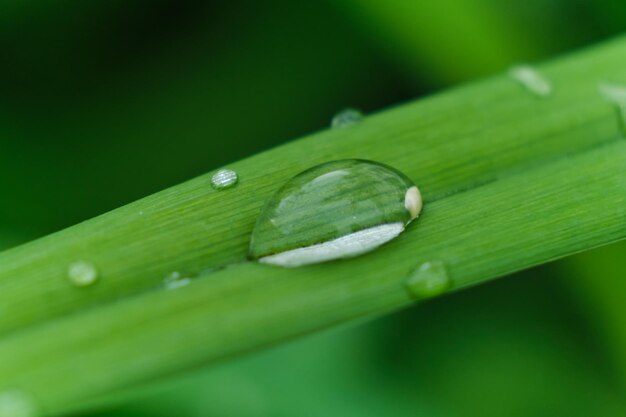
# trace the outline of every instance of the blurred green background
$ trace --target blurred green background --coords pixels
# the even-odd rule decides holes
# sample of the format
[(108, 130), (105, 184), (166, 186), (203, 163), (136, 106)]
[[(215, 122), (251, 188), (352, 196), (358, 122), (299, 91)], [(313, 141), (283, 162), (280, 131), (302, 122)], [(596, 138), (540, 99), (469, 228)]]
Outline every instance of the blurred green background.
[[(618, 35), (626, 24), (626, 4), (621, 0), (350, 0), (298, 2), (284, 0), (215, 2), (196, 0), (57, 0), (8, 0), (0, 5), (0, 248), (5, 248), (51, 233), (225, 164), (325, 127), (335, 111), (350, 105), (371, 112), (457, 84), (504, 71), (516, 63), (538, 61)], [(86, 414), (96, 416), (362, 416), (626, 416), (626, 315), (626, 264), (622, 258), (626, 245), (616, 244), (411, 308), (383, 319), (318, 334), (227, 363), (155, 384), (140, 395), (121, 399), (119, 405)]]

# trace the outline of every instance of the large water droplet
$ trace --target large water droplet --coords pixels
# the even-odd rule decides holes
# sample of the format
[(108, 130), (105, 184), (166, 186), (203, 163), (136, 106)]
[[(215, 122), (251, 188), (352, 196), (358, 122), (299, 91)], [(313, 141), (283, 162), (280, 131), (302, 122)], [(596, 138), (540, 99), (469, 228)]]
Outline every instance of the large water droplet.
[(221, 169), (214, 174), (211, 179), (211, 183), (214, 188), (219, 190), (229, 188), (235, 185), (238, 181), (238, 175), (235, 171), (228, 169)]
[(620, 129), (622, 130), (622, 134), (626, 135), (626, 86), (611, 84), (600, 84), (599, 90), (604, 99), (615, 107), (619, 120)]
[(410, 294), (417, 299), (424, 299), (434, 297), (442, 294), (449, 290), (452, 285), (452, 281), (443, 262), (439, 261), (431, 261), (420, 264), (406, 279), (405, 284)]
[(526, 65), (522, 65), (511, 68), (509, 71), (509, 75), (516, 81), (529, 91), (535, 95), (541, 97), (549, 96), (552, 92), (552, 86), (550, 82), (535, 69), (533, 67)]
[(408, 223), (417, 217), (422, 208), (422, 200), (419, 190), (405, 175), (386, 165), (364, 160), (341, 160), (318, 165), (297, 175), (285, 184), (268, 202), (260, 214), (252, 234), (250, 246), (250, 257), (264, 263), (292, 267), (355, 256), (370, 251), (399, 235)]
[(95, 283), (98, 277), (97, 270), (94, 265), (89, 262), (83, 261), (76, 261), (71, 264), (68, 268), (68, 278), (70, 282), (74, 285), (78, 287), (85, 287), (91, 285)]
[(362, 120), (364, 116), (361, 111), (352, 108), (348, 108), (341, 111), (334, 116), (331, 121), (331, 128), (341, 128), (350, 126), (357, 123)]
[(0, 417), (34, 417), (38, 412), (35, 404), (30, 397), (20, 391), (15, 390), (0, 392)]

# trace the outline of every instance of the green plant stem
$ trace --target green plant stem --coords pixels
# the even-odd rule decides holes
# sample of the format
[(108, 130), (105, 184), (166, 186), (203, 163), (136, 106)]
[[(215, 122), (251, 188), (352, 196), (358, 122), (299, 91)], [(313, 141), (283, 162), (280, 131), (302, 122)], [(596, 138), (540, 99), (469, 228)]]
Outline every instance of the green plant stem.
[[(351, 128), (326, 131), (231, 165), (242, 178), (238, 187), (223, 191), (213, 191), (205, 175), (64, 231), (0, 254), (0, 328), (6, 334), (0, 342), (0, 389), (16, 387), (30, 393), (47, 413), (61, 413), (93, 398), (158, 377), (354, 319), (379, 315), (411, 303), (402, 283), (415, 264), (430, 260), (444, 261), (458, 290), (508, 273), (626, 237), (626, 142), (621, 138), (614, 109), (597, 94), (597, 84), (603, 80), (624, 81), (626, 40), (620, 39), (599, 48), (541, 67), (542, 73), (554, 83), (555, 94), (540, 100), (506, 77), (498, 77), (378, 114)], [(304, 168), (341, 157), (373, 159), (401, 169), (421, 187), (426, 203), (423, 215), (401, 237), (373, 253), (352, 260), (287, 270), (245, 261), (249, 235), (261, 205), (286, 180)], [(85, 258), (97, 266), (101, 280), (91, 288), (72, 288), (65, 276), (69, 262)], [(187, 287), (171, 291), (162, 291), (162, 278), (173, 271), (199, 277)]]

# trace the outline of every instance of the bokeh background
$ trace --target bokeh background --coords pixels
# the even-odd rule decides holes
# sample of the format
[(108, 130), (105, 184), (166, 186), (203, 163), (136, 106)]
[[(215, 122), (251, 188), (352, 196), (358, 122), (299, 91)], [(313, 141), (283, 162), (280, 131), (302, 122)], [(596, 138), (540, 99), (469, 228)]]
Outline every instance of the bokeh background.
[[(621, 0), (326, 0), (303, 2), (285, 0), (216, 2), (197, 0), (7, 0), (0, 5), (0, 248), (7, 248), (76, 223), (228, 163), (326, 127), (335, 111), (349, 106), (372, 112), (462, 83), (501, 72), (516, 63), (539, 61), (619, 35), (626, 27), (626, 4)], [(384, 318), (314, 335), (227, 363), (156, 383), (139, 394), (85, 416), (197, 416), (246, 417), (293, 416), (355, 417), (384, 416), (626, 416), (626, 267), (623, 244), (616, 244), (429, 302)]]

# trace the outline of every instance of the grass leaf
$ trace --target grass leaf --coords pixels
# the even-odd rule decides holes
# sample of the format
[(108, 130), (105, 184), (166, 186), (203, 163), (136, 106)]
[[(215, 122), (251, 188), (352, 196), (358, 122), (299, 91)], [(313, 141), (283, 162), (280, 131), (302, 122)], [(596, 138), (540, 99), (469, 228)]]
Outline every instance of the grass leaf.
[[(412, 303), (403, 283), (414, 266), (427, 261), (444, 262), (455, 290), (626, 237), (626, 146), (615, 109), (597, 93), (600, 81), (626, 82), (626, 39), (621, 39), (538, 68), (553, 85), (553, 95), (539, 99), (504, 75), (376, 114), (351, 127), (322, 132), (230, 165), (241, 177), (238, 186), (218, 192), (210, 187), (210, 173), (66, 230), (0, 254), (0, 382), (0, 390), (17, 388), (34, 397), (43, 411), (54, 414), (71, 410), (90, 400), (163, 376), (355, 319), (380, 315)], [(418, 184), (425, 198), (424, 214), (397, 239), (369, 255), (349, 260), (289, 270), (248, 262), (245, 257), (251, 228), (264, 201), (291, 176), (315, 164), (342, 158), (372, 159), (400, 169)], [(98, 268), (99, 282), (87, 288), (72, 288), (66, 277), (68, 265), (77, 260), (86, 260)], [(193, 278), (191, 284), (173, 291), (164, 290), (163, 279), (174, 271)]]

